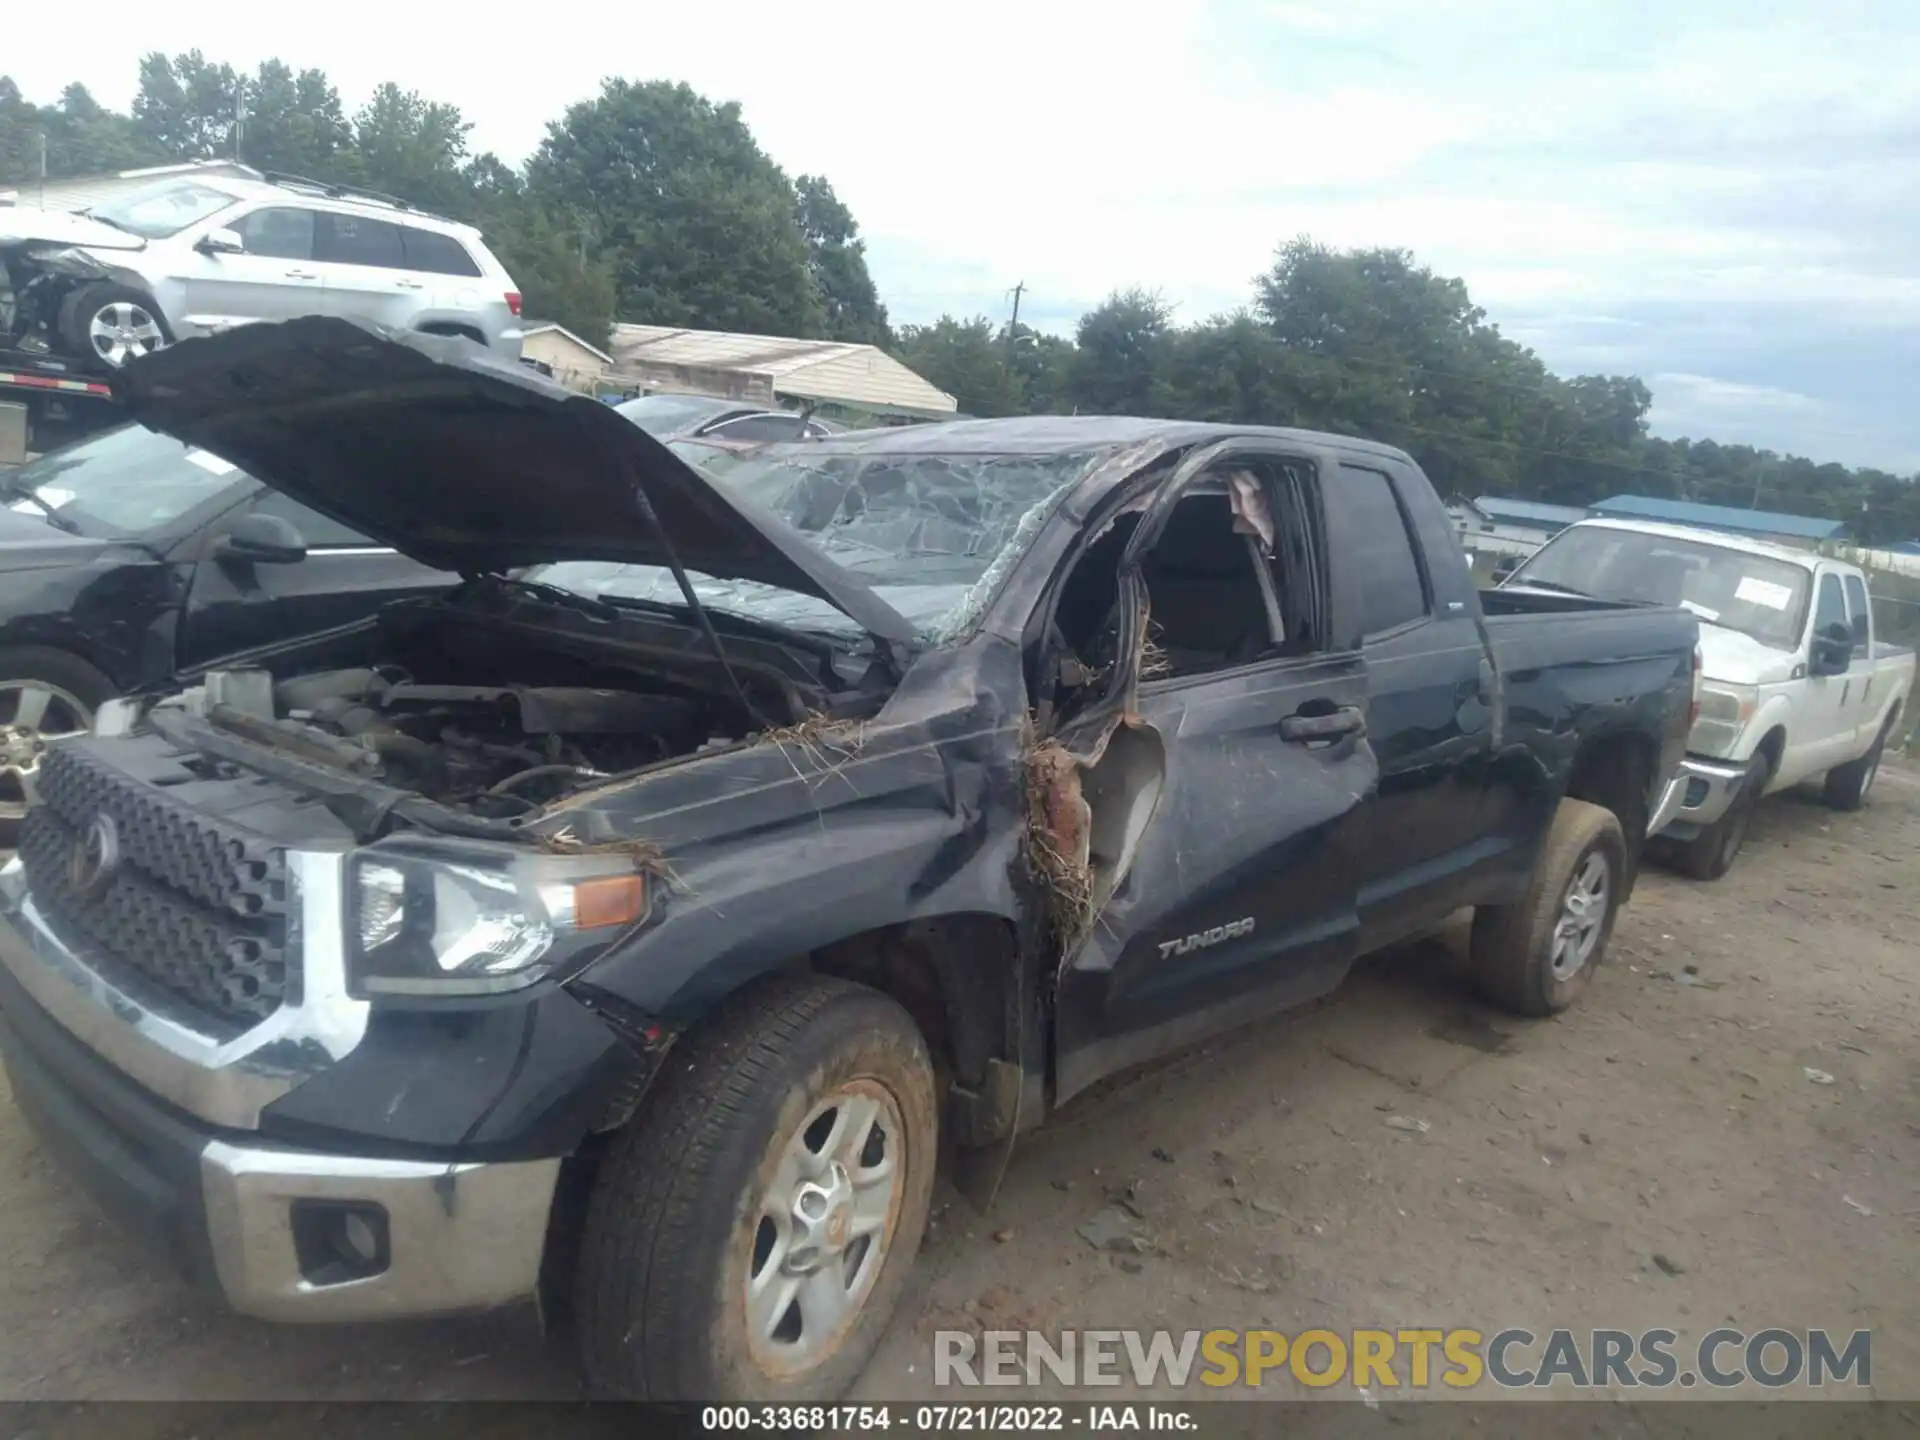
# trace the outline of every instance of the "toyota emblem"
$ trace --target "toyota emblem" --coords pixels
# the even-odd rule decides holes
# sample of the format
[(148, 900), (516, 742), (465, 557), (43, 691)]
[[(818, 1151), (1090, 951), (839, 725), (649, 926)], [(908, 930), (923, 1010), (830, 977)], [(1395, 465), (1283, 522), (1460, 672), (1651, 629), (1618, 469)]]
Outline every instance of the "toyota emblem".
[(118, 867), (120, 859), (120, 843), (116, 824), (111, 816), (103, 812), (95, 815), (84, 834), (74, 846), (69, 863), (69, 882), (79, 898), (93, 898), (105, 890)]

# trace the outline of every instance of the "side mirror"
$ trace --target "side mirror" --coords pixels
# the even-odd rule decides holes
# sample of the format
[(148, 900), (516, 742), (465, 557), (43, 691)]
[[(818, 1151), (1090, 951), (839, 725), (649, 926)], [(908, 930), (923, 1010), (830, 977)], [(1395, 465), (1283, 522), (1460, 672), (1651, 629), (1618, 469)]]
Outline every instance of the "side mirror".
[(196, 243), (195, 248), (204, 254), (245, 254), (245, 242), (238, 232), (229, 228), (219, 228), (210, 232)]
[(273, 564), (299, 563), (307, 557), (307, 544), (298, 529), (285, 518), (255, 511), (236, 522), (230, 532), (216, 541), (213, 553), (218, 560)]
[(1843, 674), (1850, 668), (1853, 648), (1853, 639), (1850, 626), (1837, 620), (1815, 633), (1811, 645), (1809, 673), (1817, 677)]

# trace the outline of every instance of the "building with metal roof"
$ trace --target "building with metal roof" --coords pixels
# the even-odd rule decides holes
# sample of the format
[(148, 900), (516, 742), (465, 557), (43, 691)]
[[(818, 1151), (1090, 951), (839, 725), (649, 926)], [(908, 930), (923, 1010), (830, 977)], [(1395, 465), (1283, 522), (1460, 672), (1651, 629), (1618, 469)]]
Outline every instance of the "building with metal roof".
[(1590, 507), (1592, 515), (1613, 518), (1652, 520), (1775, 539), (1804, 546), (1840, 538), (1845, 528), (1845, 521), (1642, 496), (1620, 495), (1599, 502)]
[(142, 168), (104, 175), (25, 183), (0, 192), (0, 206), (13, 205), (25, 208), (71, 211), (94, 206), (163, 180), (214, 177), (263, 181), (263, 172), (235, 161), (205, 160)]
[(574, 389), (593, 394), (601, 389), (613, 364), (612, 357), (573, 332), (554, 322), (534, 320), (526, 323), (523, 329), (522, 360)]
[(684, 391), (718, 395), (771, 405), (788, 403), (844, 406), (877, 415), (950, 420), (957, 411), (956, 399), (872, 345), (630, 324), (613, 325), (609, 348), (614, 361), (608, 380), (653, 390)]
[(1554, 532), (1587, 517), (1588, 512), (1582, 507), (1558, 505), (1505, 497), (1483, 495), (1475, 498), (1470, 504), (1494, 523), (1507, 523)]

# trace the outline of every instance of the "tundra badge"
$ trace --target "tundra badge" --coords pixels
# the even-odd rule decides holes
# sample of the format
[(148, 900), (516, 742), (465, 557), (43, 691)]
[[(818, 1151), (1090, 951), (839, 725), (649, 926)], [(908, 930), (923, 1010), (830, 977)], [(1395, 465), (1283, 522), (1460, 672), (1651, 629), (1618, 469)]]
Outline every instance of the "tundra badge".
[(1159, 951), (1162, 958), (1187, 954), (1196, 950), (1208, 948), (1224, 941), (1245, 936), (1253, 931), (1255, 923), (1253, 917), (1247, 917), (1174, 940), (1159, 943)]

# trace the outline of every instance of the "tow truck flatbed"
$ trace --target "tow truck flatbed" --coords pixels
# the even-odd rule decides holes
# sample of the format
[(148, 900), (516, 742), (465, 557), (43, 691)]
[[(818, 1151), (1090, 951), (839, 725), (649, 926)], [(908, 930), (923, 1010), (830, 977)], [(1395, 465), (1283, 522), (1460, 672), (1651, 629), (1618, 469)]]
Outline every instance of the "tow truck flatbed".
[[(119, 415), (110, 376), (38, 352), (0, 348), (0, 405), (19, 405), (25, 412), (24, 443), (25, 451), (43, 451), (115, 423)], [(17, 463), (25, 454), (2, 453), (19, 445), (17, 422), (12, 426), (0, 424), (0, 464)]]

